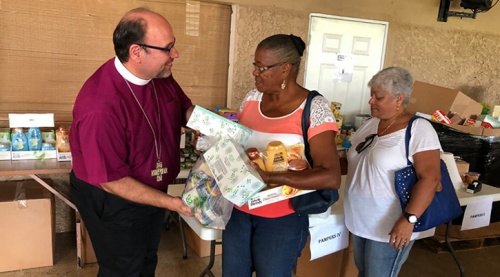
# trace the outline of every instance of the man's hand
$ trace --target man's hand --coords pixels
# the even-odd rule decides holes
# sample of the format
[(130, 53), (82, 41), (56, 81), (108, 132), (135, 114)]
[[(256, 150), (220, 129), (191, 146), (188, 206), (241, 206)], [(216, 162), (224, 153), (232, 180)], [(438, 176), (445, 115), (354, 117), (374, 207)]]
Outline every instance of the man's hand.
[(172, 201), (169, 210), (171, 210), (190, 217), (194, 216), (194, 215), (190, 208), (186, 205), (185, 205), (180, 197), (172, 197), (171, 200)]

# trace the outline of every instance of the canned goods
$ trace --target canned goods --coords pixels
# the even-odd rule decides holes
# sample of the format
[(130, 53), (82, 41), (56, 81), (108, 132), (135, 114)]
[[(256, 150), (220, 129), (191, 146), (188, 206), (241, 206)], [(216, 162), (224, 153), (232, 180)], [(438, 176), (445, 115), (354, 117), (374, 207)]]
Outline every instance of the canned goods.
[(440, 110), (437, 110), (433, 113), (433, 117), (437, 120), (436, 121), (446, 124), (450, 124), (452, 123), (450, 119)]
[(336, 116), (340, 115), (340, 111), (342, 106), (342, 104), (338, 102), (331, 102), (331, 109), (335, 116)]
[(204, 198), (207, 198), (211, 196), (216, 196), (220, 194), (220, 191), (214, 180), (210, 179), (206, 179), (196, 187), (196, 189), (199, 195)]
[(222, 215), (222, 210), (219, 203), (219, 199), (223, 196), (219, 196), (215, 197), (210, 197), (205, 201), (201, 207), (196, 210), (195, 215), (202, 225), (206, 226), (208, 225), (218, 218), (218, 216)]
[(343, 123), (343, 116), (337, 115), (335, 115), (336, 123), (338, 128), (340, 129), (342, 127)]
[(205, 200), (206, 199), (201, 196), (200, 196), (197, 190), (195, 188), (183, 193), (182, 198), (183, 202), (193, 210), (198, 208), (201, 207), (201, 206)]

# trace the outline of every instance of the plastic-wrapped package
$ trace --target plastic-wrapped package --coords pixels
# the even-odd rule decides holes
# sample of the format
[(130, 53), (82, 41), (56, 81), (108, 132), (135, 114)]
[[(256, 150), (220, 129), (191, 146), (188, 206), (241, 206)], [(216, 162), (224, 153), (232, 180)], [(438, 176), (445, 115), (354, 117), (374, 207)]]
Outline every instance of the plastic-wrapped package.
[(484, 167), (484, 158), (483, 156), (487, 149), (487, 142), (482, 137), (464, 133), (440, 123), (432, 122), (431, 123), (438, 135), (443, 151), (452, 153), (456, 156), (459, 156), (470, 164), (468, 169), (471, 171), (481, 172)]
[[(439, 123), (431, 122), (438, 135), (442, 147), (445, 152), (450, 152), (466, 161), (470, 164), (469, 171), (474, 171), (480, 173), (479, 180), (485, 184), (497, 187), (500, 187), (500, 137), (489, 137), (473, 135), (461, 132)], [(494, 202), (493, 204), (490, 222), (492, 223), (500, 221), (500, 202)], [(462, 224), (463, 215), (453, 220), (453, 224)]]
[(190, 207), (198, 221), (204, 226), (216, 229), (224, 229), (231, 215), (233, 204), (222, 196), (218, 186), (202, 156), (196, 162), (188, 175), (185, 188), (182, 197), (183, 202)]
[(481, 174), (480, 179), (483, 183), (497, 187), (500, 187), (500, 137), (483, 137), (487, 143), (487, 148), (484, 155), (484, 167)]

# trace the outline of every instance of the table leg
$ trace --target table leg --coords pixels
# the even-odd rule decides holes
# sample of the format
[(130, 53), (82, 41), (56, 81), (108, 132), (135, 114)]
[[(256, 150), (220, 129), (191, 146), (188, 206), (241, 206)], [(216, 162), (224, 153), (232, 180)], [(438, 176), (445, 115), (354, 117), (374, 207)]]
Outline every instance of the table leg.
[(84, 264), (84, 260), (82, 258), (82, 252), (81, 233), (81, 220), (78, 211), (76, 213), (76, 235), (77, 255), (77, 265), (78, 269), (79, 269), (83, 268)]
[(183, 259), (187, 259), (187, 248), (185, 236), (184, 231), (182, 218), (181, 217), (179, 213), (178, 218), (180, 231), (182, 243), (183, 249)]
[(223, 243), (221, 242), (217, 242), (216, 240), (212, 240), (211, 242), (210, 249), (210, 258), (209, 263), (205, 269), (204, 269), (200, 275), (200, 277), (203, 277), (207, 275), (211, 277), (214, 277), (213, 272), (212, 274), (211, 270), (214, 264), (215, 258), (215, 251), (216, 245)]
[(449, 238), (449, 234), (451, 226), (451, 222), (450, 220), (447, 224), (446, 228), (445, 237), (445, 241), (447, 245), (449, 251), (453, 257), (459, 269), (461, 277), (464, 277), (464, 270), (462, 265), (461, 262), (456, 254), (456, 253), (450, 242)]

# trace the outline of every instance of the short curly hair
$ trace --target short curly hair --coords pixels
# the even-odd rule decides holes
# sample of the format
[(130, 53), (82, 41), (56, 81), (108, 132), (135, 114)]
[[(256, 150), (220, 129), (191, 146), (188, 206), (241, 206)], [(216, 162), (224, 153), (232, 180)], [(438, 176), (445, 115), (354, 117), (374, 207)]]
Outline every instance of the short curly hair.
[(413, 90), (413, 78), (407, 69), (399, 67), (389, 67), (380, 71), (372, 77), (368, 84), (369, 87), (375, 86), (379, 86), (386, 91), (390, 93), (394, 97), (400, 93), (405, 96), (404, 105), (408, 104), (411, 94)]

